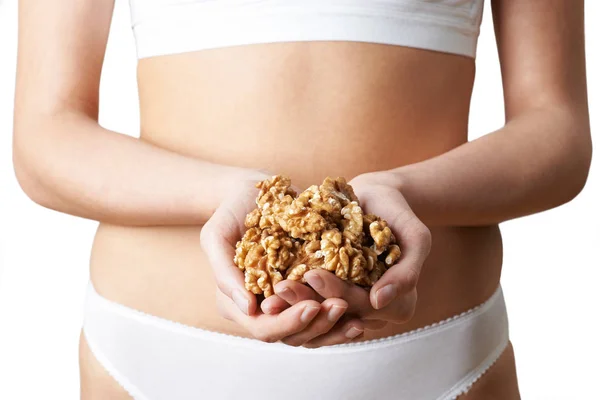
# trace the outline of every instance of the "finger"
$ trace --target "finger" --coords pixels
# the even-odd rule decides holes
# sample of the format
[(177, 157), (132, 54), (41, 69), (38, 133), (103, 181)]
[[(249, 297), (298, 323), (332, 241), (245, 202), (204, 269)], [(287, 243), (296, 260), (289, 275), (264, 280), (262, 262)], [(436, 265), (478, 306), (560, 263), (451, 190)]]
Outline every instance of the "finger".
[(232, 320), (240, 325), (250, 333), (255, 338), (262, 341), (272, 343), (297, 333), (306, 328), (319, 313), (321, 309), (321, 305), (317, 302), (309, 300), (301, 302), (275, 315), (270, 315), (261, 313), (254, 316), (249, 316), (240, 311), (233, 303), (231, 299), (223, 295), (221, 299), (227, 309), (226, 313)]
[(300, 346), (314, 338), (330, 331), (338, 321), (344, 314), (348, 307), (347, 303), (340, 299), (326, 299), (321, 305), (321, 311), (315, 319), (310, 324), (307, 328), (300, 332), (287, 337), (282, 340), (283, 343), (293, 346)]
[(386, 220), (399, 241), (403, 253), (398, 263), (387, 270), (370, 291), (370, 299), (372, 306), (376, 309), (380, 309), (388, 305), (399, 295), (410, 292), (416, 287), (422, 266), (431, 249), (431, 235), (429, 230), (416, 216), (412, 211), (400, 191), (388, 187), (387, 190), (382, 190), (384, 198), (379, 197), (378, 201), (371, 201), (367, 194), (366, 199), (369, 212), (379, 215)]
[(292, 305), (304, 300), (314, 300), (320, 302), (324, 300), (321, 296), (310, 287), (295, 281), (285, 279), (274, 286), (275, 293), (289, 304)]
[(340, 298), (345, 300), (349, 304), (348, 312), (365, 316), (369, 315), (373, 310), (369, 298), (369, 292), (358, 286), (347, 282), (339, 278), (329, 271), (316, 269), (308, 272), (304, 275), (307, 282), (318, 294), (324, 298)]
[(360, 320), (362, 321), (366, 330), (380, 330), (387, 326), (388, 322), (388, 321), (377, 319), (364, 319)]
[(392, 302), (382, 309), (375, 314), (388, 321), (396, 323), (404, 323), (410, 320), (413, 316), (415, 312), (417, 300), (417, 290), (416, 288), (407, 293), (403, 293), (396, 297)]
[(353, 319), (336, 327), (327, 333), (317, 337), (305, 343), (304, 347), (312, 348), (347, 343), (353, 340), (359, 339), (364, 334), (364, 324), (359, 320)]
[(208, 257), (210, 265), (213, 270), (217, 285), (220, 291), (227, 296), (232, 299), (241, 311), (248, 315), (253, 315), (257, 307), (257, 301), (255, 296), (245, 289), (244, 274), (233, 262), (235, 253), (233, 245), (227, 238), (230, 232), (237, 232), (237, 226), (238, 222), (237, 218), (227, 207), (222, 205), (215, 212), (211, 218), (202, 229), (200, 234), (201, 246), (204, 252)]
[[(221, 292), (217, 287), (215, 290), (215, 295), (217, 300), (216, 305), (217, 311), (220, 316), (228, 320), (233, 321), (233, 318), (230, 311), (231, 305), (232, 300)], [(235, 304), (232, 308), (236, 308)]]
[(290, 307), (290, 303), (289, 303), (280, 297), (276, 294), (275, 294), (266, 298), (261, 302), (260, 306), (263, 313), (268, 314), (276, 314)]
[(380, 309), (387, 306), (395, 299), (403, 294), (408, 293), (416, 289), (422, 266), (429, 252), (430, 242), (429, 231), (420, 227), (419, 224), (413, 222), (406, 225), (400, 238), (402, 251), (404, 252), (398, 263), (390, 267), (383, 275), (373, 286), (370, 291), (370, 298), (372, 306), (376, 309)]

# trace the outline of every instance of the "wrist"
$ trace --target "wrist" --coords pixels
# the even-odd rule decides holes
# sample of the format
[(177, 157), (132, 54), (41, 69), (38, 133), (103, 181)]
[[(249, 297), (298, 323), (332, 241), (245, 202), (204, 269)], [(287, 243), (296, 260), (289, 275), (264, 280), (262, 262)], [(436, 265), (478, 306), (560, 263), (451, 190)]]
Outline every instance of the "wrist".
[(387, 187), (399, 192), (406, 201), (415, 214), (423, 221), (425, 217), (422, 209), (421, 200), (419, 197), (420, 192), (413, 187), (411, 173), (412, 167), (408, 165), (396, 169), (380, 171), (368, 173), (358, 176), (350, 182), (350, 184), (363, 185), (363, 184)]
[(406, 167), (401, 167), (396, 169), (388, 171), (390, 178), (391, 184), (394, 188), (402, 193), (406, 198), (406, 193), (408, 192), (409, 184), (409, 175), (407, 172)]
[(380, 185), (389, 187), (397, 190), (403, 193), (403, 190), (406, 185), (406, 181), (405, 174), (401, 173), (400, 168), (397, 169), (380, 171), (366, 173), (358, 176), (353, 179), (350, 183), (353, 184), (359, 184), (365, 182), (367, 182), (372, 185)]
[(400, 192), (417, 217), (428, 226), (432, 225), (431, 216), (431, 211), (427, 206), (426, 196), (427, 190), (427, 186), (424, 186), (422, 181), (419, 181), (417, 172), (418, 170), (415, 165), (407, 165), (390, 171), (393, 176), (392, 180), (393, 182), (394, 188)]
[(267, 179), (271, 179), (275, 174), (263, 169), (249, 169), (239, 168), (234, 172), (234, 176), (232, 177), (232, 181), (237, 188), (241, 187), (245, 187), (251, 189), (255, 189), (258, 183)]
[(231, 195), (237, 196), (241, 193), (251, 193), (255, 196), (258, 191), (256, 185), (260, 182), (266, 179), (270, 179), (274, 175), (265, 170), (261, 170), (228, 166), (222, 171), (222, 172), (218, 187), (215, 188), (220, 198), (219, 203), (227, 197)]

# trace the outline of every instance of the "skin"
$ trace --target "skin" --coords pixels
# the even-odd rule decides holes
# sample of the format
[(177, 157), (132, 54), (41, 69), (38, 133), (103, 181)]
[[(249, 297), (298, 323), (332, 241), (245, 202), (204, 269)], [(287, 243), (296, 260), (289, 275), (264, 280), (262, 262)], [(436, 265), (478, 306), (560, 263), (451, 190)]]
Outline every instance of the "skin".
[[(21, 186), (31, 199), (47, 208), (100, 221), (92, 252), (91, 277), (99, 294), (130, 307), (193, 326), (231, 334), (312, 347), (382, 337), (415, 329), (460, 313), (485, 301), (498, 285), (503, 258), (498, 223), (555, 207), (577, 196), (586, 182), (591, 156), (583, 39), (583, 1), (551, 0), (494, 0), (493, 9), (504, 86), (506, 125), (475, 141), (467, 142), (468, 110), (475, 68), (472, 58), (409, 48), (362, 43), (316, 42), (253, 45), (143, 59), (138, 66), (142, 134), (138, 140), (98, 126), (98, 85), (113, 4), (110, 0), (69, 0), (57, 5), (21, 0), (19, 9), (19, 49), (15, 113), (14, 166)], [(265, 171), (287, 174), (300, 189), (321, 181), (326, 175), (349, 178), (366, 210), (385, 216), (406, 248), (402, 260), (387, 272), (369, 293), (356, 291), (330, 274), (312, 273), (307, 287), (285, 282), (276, 287), (277, 296), (259, 306), (254, 296), (243, 290), (241, 275), (231, 265), (232, 244), (241, 231), (240, 218), (252, 205), (251, 185), (266, 176)], [(465, 397), (470, 399), (519, 398), (511, 346)], [(95, 360), (81, 340), (82, 398), (128, 398)]]

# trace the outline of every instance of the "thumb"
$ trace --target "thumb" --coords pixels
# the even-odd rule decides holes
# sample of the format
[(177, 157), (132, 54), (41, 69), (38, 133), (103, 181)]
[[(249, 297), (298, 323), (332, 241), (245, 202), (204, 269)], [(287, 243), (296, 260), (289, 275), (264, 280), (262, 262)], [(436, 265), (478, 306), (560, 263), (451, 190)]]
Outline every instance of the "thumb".
[(402, 195), (397, 189), (386, 187), (385, 190), (378, 190), (376, 195), (367, 196), (365, 206), (368, 210), (386, 220), (397, 239), (402, 252), (399, 262), (389, 268), (370, 290), (370, 299), (372, 306), (376, 309), (380, 309), (386, 306), (399, 296), (410, 292), (416, 287), (422, 266), (429, 253), (431, 245), (431, 235), (429, 230), (415, 215)]
[(200, 239), (202, 249), (207, 256), (215, 278), (219, 290), (228, 297), (231, 298), (242, 312), (248, 315), (253, 315), (257, 308), (257, 303), (256, 296), (245, 289), (244, 274), (234, 263), (235, 250), (231, 239), (239, 234), (239, 220), (231, 210), (225, 205), (221, 205), (201, 230)]

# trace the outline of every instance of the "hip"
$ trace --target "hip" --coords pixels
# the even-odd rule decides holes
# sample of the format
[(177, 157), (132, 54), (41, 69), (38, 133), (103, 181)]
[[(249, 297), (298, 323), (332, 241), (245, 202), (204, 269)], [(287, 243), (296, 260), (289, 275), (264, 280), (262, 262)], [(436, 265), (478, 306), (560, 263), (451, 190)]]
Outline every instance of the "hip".
[[(466, 312), (421, 329), (383, 339), (311, 349), (298, 348), (216, 333), (179, 324), (140, 312), (105, 299), (90, 285), (88, 290), (84, 331), (85, 339), (93, 355), (114, 379), (135, 399), (192, 399), (202, 397), (229, 399), (240, 397), (262, 399), (278, 398), (285, 392), (287, 398), (300, 400), (314, 398), (343, 399), (453, 399), (467, 391), (498, 359), (508, 345), (508, 325), (504, 301), (500, 287), (483, 303)], [(275, 377), (267, 371), (287, 371)]]
[[(91, 260), (91, 279), (98, 293), (112, 301), (155, 316), (201, 329), (247, 337), (247, 333), (232, 322), (224, 319), (218, 315), (215, 294), (216, 286), (210, 266), (199, 245), (200, 227), (164, 227), (136, 228), (106, 225), (100, 225), (94, 244)], [(398, 334), (422, 327), (459, 314), (482, 303), (492, 295), (498, 286), (502, 261), (502, 249), (499, 228), (495, 226), (472, 228), (432, 228), (433, 243), (430, 255), (424, 266), (418, 288), (418, 302), (414, 317), (406, 324), (392, 324), (377, 333), (365, 331), (365, 339), (373, 339)]]

